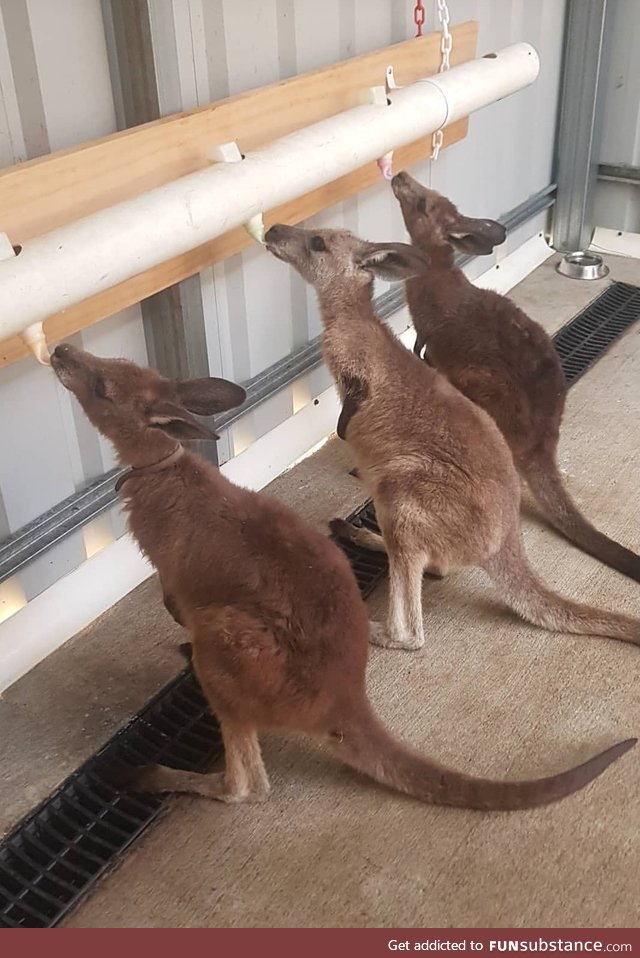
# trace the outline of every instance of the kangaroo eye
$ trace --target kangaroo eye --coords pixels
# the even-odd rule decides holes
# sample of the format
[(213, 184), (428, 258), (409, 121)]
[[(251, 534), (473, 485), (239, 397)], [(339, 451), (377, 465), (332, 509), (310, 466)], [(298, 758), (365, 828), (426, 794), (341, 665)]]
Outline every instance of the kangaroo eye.
[(310, 248), (312, 251), (319, 252), (326, 251), (326, 245), (322, 237), (318, 235), (314, 235), (310, 241)]
[(426, 200), (423, 196), (417, 201), (416, 208), (419, 213), (426, 213)]
[(94, 395), (98, 398), (105, 399), (109, 399), (106, 392), (105, 380), (101, 376), (97, 376), (94, 381), (93, 388)]

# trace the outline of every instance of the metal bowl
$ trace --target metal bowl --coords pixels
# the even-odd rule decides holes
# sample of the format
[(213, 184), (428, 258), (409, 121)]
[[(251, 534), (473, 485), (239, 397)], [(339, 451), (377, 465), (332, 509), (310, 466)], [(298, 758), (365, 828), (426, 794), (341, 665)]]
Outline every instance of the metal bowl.
[(556, 266), (556, 271), (565, 277), (581, 280), (596, 280), (604, 278), (609, 272), (609, 268), (604, 263), (602, 257), (593, 252), (577, 252), (567, 253)]

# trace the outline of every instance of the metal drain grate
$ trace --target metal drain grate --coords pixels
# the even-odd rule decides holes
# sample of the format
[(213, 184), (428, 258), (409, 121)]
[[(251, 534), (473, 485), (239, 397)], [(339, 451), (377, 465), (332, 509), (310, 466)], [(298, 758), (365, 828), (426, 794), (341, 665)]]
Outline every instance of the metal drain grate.
[(96, 881), (159, 815), (166, 801), (160, 796), (121, 792), (108, 781), (105, 771), (123, 763), (137, 765), (157, 762), (194, 771), (205, 771), (223, 752), (217, 722), (211, 715), (193, 673), (188, 669), (157, 695), (132, 722), (117, 734), (99, 753), (84, 764), (48, 799), (10, 833), (0, 846), (0, 928), (33, 927), (51, 927), (59, 922)]
[(624, 283), (617, 282), (610, 285), (599, 297), (558, 332), (553, 339), (556, 350), (561, 360), (568, 386), (572, 385), (589, 369), (618, 338), (627, 329), (640, 317), (640, 288)]
[[(0, 928), (54, 927), (161, 813), (166, 800), (160, 796), (122, 792), (110, 782), (105, 772), (122, 762), (135, 765), (157, 762), (194, 771), (206, 771), (223, 752), (219, 730), (191, 670), (186, 670), (164, 689), (95, 756), (86, 762), (48, 799), (14, 829), (0, 845)], [(616, 282), (553, 338), (569, 384), (575, 382), (640, 315), (640, 288)], [(388, 572), (387, 555), (361, 549), (351, 543), (336, 539), (350, 561), (363, 597), (367, 597)], [(347, 519), (378, 533), (373, 503), (369, 502)]]

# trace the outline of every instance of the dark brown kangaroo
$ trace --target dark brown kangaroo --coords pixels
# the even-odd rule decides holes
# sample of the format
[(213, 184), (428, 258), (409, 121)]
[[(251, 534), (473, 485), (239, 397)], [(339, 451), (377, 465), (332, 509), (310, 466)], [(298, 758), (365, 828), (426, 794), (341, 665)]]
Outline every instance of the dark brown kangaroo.
[(567, 391), (564, 375), (551, 339), (544, 330), (505, 296), (474, 286), (454, 263), (454, 249), (486, 255), (505, 239), (504, 227), (494, 221), (462, 217), (450, 200), (423, 186), (403, 171), (391, 181), (413, 244), (429, 261), (429, 270), (406, 283), (407, 299), (416, 334), (415, 353), (420, 356), (425, 345), (429, 361), (465, 395), (488, 412), (497, 423), (511, 449), (516, 464), (549, 521), (572, 542), (601, 561), (633, 579), (640, 582), (640, 557), (594, 528), (580, 512), (563, 483), (557, 464), (557, 447)]
[(373, 623), (372, 640), (386, 646), (414, 649), (424, 644), (421, 591), (423, 570), (444, 575), (451, 566), (474, 565), (486, 569), (509, 606), (529, 621), (553, 630), (609, 636), (640, 645), (640, 620), (574, 603), (551, 592), (530, 569), (519, 538), (520, 483), (508, 448), (494, 421), (439, 374), (410, 353), (376, 315), (372, 303), (373, 275), (394, 281), (422, 274), (429, 266), (422, 253), (408, 244), (370, 244), (343, 230), (314, 231), (276, 225), (266, 233), (266, 245), (275, 255), (294, 266), (317, 291), (324, 328), (324, 354), (345, 403), (341, 427), (355, 453), (361, 477), (374, 501), (382, 537), (339, 520), (332, 527), (341, 535), (370, 548), (388, 552), (390, 565), (390, 607), (387, 627)]
[(132, 466), (120, 486), (128, 506), (130, 529), (158, 572), (172, 611), (190, 631), (194, 670), (222, 729), (227, 764), (223, 773), (202, 775), (159, 766), (139, 770), (131, 783), (144, 790), (192, 792), (226, 802), (258, 801), (267, 798), (269, 787), (256, 732), (263, 727), (286, 728), (313, 734), (327, 741), (339, 759), (382, 783), (426, 802), (482, 809), (518, 809), (553, 802), (586, 785), (635, 743), (635, 739), (618, 743), (578, 767), (548, 778), (524, 782), (493, 782), (444, 769), (396, 741), (373, 714), (364, 689), (369, 636), (366, 610), (343, 552), (285, 507), (265, 496), (232, 485), (206, 461), (181, 446), (181, 440), (214, 436), (191, 414), (208, 415), (239, 405), (245, 396), (241, 388), (220, 378), (175, 382), (123, 360), (101, 359), (63, 344), (52, 354), (52, 365), (61, 383), (75, 394), (91, 422), (112, 441), (122, 462)]

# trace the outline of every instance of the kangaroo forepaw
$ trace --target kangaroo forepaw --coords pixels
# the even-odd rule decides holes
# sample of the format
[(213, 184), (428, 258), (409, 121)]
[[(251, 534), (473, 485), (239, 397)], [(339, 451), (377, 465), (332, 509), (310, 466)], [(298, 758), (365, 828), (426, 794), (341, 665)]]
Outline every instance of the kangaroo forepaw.
[(349, 541), (353, 541), (354, 529), (352, 525), (344, 519), (339, 518), (335, 518), (329, 521), (328, 526), (333, 535), (341, 539)]
[(120, 766), (110, 771), (108, 776), (111, 783), (124, 790), (148, 792), (160, 792), (168, 790), (163, 788), (158, 778), (158, 770), (162, 767), (150, 764), (142, 766)]
[(122, 766), (109, 775), (110, 780), (120, 788), (128, 790), (150, 793), (184, 793), (197, 795), (229, 804), (252, 803), (262, 803), (269, 797), (270, 787), (266, 775), (260, 776), (250, 784), (231, 782), (226, 773), (222, 772), (202, 774), (189, 772), (160, 765)]
[(101, 776), (110, 784), (118, 789), (127, 790), (138, 790), (138, 782), (141, 778), (141, 773), (146, 769), (155, 767), (153, 766), (135, 766), (127, 764), (124, 761), (104, 769)]

